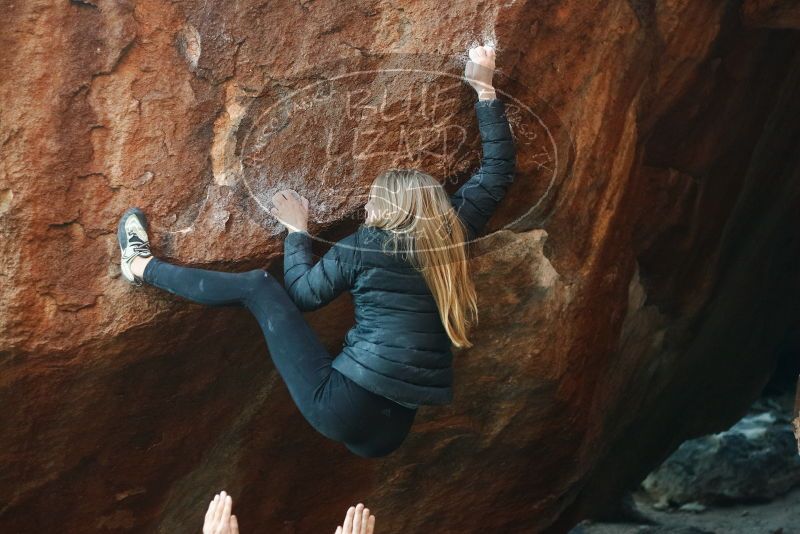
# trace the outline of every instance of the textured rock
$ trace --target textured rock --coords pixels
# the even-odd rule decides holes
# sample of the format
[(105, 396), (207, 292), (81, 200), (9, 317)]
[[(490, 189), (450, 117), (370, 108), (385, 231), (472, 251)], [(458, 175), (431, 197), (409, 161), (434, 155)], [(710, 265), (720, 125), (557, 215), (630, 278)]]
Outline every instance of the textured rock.
[(800, 457), (796, 452), (796, 445), (791, 428), (788, 405), (775, 399), (762, 401), (758, 399), (747, 415), (726, 431), (686, 441), (660, 466), (645, 478), (642, 485), (659, 508), (669, 506), (677, 507), (747, 503), (768, 502), (796, 487), (800, 487)]
[[(6, 22), (0, 30), (0, 233), (2, 310), (0, 334), (0, 530), (5, 532), (196, 531), (208, 496), (222, 487), (234, 494), (245, 531), (308, 532), (331, 528), (352, 501), (366, 500), (386, 531), (564, 531), (638, 482), (686, 438), (725, 429), (742, 415), (772, 371), (776, 341), (796, 318), (798, 241), (800, 38), (789, 2), (558, 2), (355, 4), (322, 1), (30, 2), (3, 2)], [(231, 270), (268, 266), (279, 272), (282, 233), (259, 206), (278, 187), (295, 187), (312, 200), (312, 232), (333, 240), (352, 229), (371, 178), (391, 164), (416, 164), (455, 186), (477, 167), (479, 147), (470, 91), (457, 80), (467, 47), (488, 39), (498, 45), (498, 87), (507, 99), (520, 152), (519, 176), (491, 227), (495, 232), (475, 245), (475, 277), (481, 296), (481, 318), (473, 349), (458, 354), (456, 400), (447, 408), (423, 409), (405, 446), (383, 461), (360, 460), (314, 433), (298, 414), (269, 362), (256, 324), (242, 309), (205, 309), (149, 287), (134, 289), (119, 279), (115, 224), (125, 207), (139, 204), (151, 218), (154, 250), (163, 258), (189, 265)], [(345, 297), (308, 317), (335, 353), (349, 324), (350, 301)]]
[(793, 410), (793, 417), (792, 423), (796, 440), (798, 444), (798, 453), (800, 456), (800, 376), (798, 379), (798, 386), (796, 390), (796, 395), (795, 402)]
[(800, 25), (800, 6), (795, 2), (784, 0), (747, 0), (743, 3), (742, 10), (742, 14), (745, 24), (756, 26), (776, 28), (786, 28), (797, 29)]

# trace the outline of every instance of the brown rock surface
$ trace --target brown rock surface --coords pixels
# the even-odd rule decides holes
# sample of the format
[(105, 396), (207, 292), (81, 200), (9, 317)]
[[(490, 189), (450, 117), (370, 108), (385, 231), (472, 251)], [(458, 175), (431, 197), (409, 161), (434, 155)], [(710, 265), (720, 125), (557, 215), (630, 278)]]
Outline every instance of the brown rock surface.
[[(244, 532), (315, 532), (333, 528), (348, 505), (362, 499), (377, 513), (381, 532), (560, 532), (600, 509), (641, 478), (685, 438), (725, 428), (739, 418), (773, 370), (775, 344), (789, 324), (800, 287), (797, 273), (800, 178), (800, 36), (789, 2), (603, 2), (405, 3), (138, 1), (75, 0), (60, 2), (4, 0), (0, 38), (0, 253), (0, 401), (0, 532), (197, 532), (208, 497), (223, 487), (234, 495)], [(462, 180), (477, 167), (479, 146), (470, 90), (458, 80), (464, 51), (488, 38), (497, 43), (500, 95), (507, 100), (520, 155), (517, 180), (473, 259), (482, 312), (474, 348), (457, 354), (455, 403), (445, 408), (423, 408), (407, 444), (385, 460), (362, 460), (318, 435), (301, 419), (270, 363), (256, 323), (244, 310), (189, 304), (149, 286), (136, 290), (119, 278), (115, 223), (124, 209), (137, 204), (150, 216), (154, 251), (170, 261), (216, 269), (280, 268), (282, 233), (259, 207), (276, 187), (294, 187), (312, 199), (313, 232), (334, 240), (352, 228), (371, 179), (390, 164), (419, 165), (438, 177)], [(346, 296), (308, 316), (335, 354), (349, 325), (350, 302)]]

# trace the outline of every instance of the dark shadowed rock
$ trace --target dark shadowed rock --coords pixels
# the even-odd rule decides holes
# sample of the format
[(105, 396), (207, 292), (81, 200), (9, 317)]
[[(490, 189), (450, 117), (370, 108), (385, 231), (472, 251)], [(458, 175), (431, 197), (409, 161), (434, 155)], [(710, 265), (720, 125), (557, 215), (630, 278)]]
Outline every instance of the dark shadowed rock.
[(796, 452), (796, 445), (791, 428), (788, 410), (773, 400), (758, 402), (748, 414), (728, 430), (684, 442), (669, 458), (643, 481), (642, 486), (659, 505), (678, 506), (694, 503), (723, 505), (741, 502), (767, 502), (800, 485), (800, 457)]

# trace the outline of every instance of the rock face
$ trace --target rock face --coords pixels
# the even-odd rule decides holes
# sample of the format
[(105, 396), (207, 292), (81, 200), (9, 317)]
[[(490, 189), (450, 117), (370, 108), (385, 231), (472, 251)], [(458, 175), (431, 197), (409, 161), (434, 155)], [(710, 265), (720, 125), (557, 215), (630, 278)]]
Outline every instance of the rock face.
[[(208, 498), (222, 488), (233, 494), (244, 532), (315, 532), (333, 529), (348, 505), (362, 499), (376, 512), (382, 532), (560, 532), (603, 509), (640, 480), (686, 438), (725, 429), (743, 414), (773, 370), (775, 342), (797, 317), (800, 192), (800, 40), (797, 11), (790, 2), (663, 1), (454, 3), (263, 2), (4, 1), (5, 23), (0, 31), (0, 232), (2, 312), (0, 326), (0, 529), (4, 532), (186, 532), (198, 530)], [(489, 40), (498, 48), (497, 86), (507, 103), (520, 153), (517, 179), (485, 238), (474, 244), (473, 268), (482, 310), (472, 349), (457, 354), (455, 403), (445, 408), (423, 408), (405, 445), (385, 460), (362, 460), (316, 434), (300, 416), (271, 365), (256, 323), (242, 308), (203, 308), (150, 287), (133, 288), (120, 279), (114, 225), (125, 208), (137, 204), (150, 216), (155, 253), (166, 260), (212, 269), (243, 270), (265, 265), (279, 273), (283, 234), (262, 208), (277, 187), (294, 187), (312, 200), (312, 233), (335, 240), (354, 228), (371, 179), (390, 165), (419, 166), (454, 187), (477, 168), (479, 146), (470, 90), (459, 79), (466, 49)], [(335, 355), (351, 319), (347, 295), (308, 317)]]
[(642, 486), (656, 503), (657, 507), (696, 505), (729, 505), (737, 503), (765, 503), (785, 494), (793, 488), (800, 487), (800, 457), (797, 453), (787, 402), (782, 399), (761, 399), (754, 403), (749, 413), (728, 430), (685, 441), (666, 461), (644, 479)]
[(798, 453), (800, 456), (800, 378), (798, 378), (798, 386), (796, 390), (796, 395), (794, 407), (793, 411), (794, 417), (792, 421), (795, 437), (797, 441), (798, 445)]

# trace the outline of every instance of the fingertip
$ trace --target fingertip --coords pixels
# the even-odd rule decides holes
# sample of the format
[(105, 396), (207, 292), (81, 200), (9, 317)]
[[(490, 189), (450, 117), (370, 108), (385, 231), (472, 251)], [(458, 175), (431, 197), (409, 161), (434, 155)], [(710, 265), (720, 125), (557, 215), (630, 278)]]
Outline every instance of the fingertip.
[(343, 530), (347, 529), (348, 533), (352, 527), (354, 519), (355, 513), (355, 506), (350, 506), (347, 511), (342, 527)]

